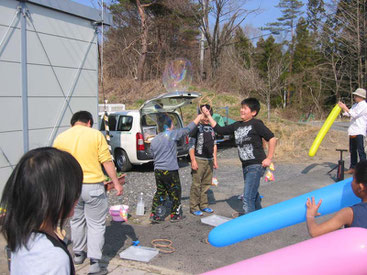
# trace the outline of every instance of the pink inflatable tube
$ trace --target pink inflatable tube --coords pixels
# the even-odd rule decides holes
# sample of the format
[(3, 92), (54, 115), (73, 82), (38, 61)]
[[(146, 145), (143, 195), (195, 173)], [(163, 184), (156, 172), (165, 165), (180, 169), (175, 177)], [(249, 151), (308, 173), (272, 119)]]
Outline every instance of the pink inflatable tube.
[(211, 275), (224, 274), (246, 274), (267, 275), (271, 274), (294, 275), (308, 275), (312, 274), (333, 275), (363, 275), (367, 274), (367, 229), (359, 228), (348, 228), (339, 230), (280, 249), (211, 271), (203, 274)]

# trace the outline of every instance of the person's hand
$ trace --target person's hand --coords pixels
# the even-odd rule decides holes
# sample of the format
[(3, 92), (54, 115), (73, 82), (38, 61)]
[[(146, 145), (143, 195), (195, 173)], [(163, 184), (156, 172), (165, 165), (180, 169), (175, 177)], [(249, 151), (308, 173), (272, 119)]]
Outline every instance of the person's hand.
[(198, 170), (198, 165), (196, 161), (197, 160), (192, 160), (191, 162), (191, 166), (192, 170), (196, 170), (194, 171)]
[(214, 169), (218, 169), (218, 165), (217, 161), (214, 161), (213, 163), (213, 167)]
[(339, 101), (338, 103), (339, 107), (345, 111), (347, 108), (345, 104), (343, 102)]
[(311, 201), (308, 197), (306, 204), (307, 208), (306, 215), (307, 218), (313, 218), (313, 217), (321, 215), (322, 214), (318, 213), (318, 210), (322, 202), (321, 198), (318, 203), (319, 204), (315, 204), (315, 198), (313, 197), (312, 196)]
[(193, 123), (194, 122), (197, 126), (203, 118), (205, 116), (202, 114), (198, 114), (198, 116), (194, 119)]
[(272, 161), (271, 159), (267, 158), (263, 160), (262, 163), (262, 167), (269, 167)]
[(117, 182), (114, 182), (114, 187), (116, 191), (116, 196), (118, 196), (122, 195), (123, 191), (123, 187), (118, 181), (117, 179)]
[(201, 109), (203, 114), (207, 117), (211, 116), (210, 115), (210, 110), (209, 110), (204, 106), (203, 105), (202, 109)]

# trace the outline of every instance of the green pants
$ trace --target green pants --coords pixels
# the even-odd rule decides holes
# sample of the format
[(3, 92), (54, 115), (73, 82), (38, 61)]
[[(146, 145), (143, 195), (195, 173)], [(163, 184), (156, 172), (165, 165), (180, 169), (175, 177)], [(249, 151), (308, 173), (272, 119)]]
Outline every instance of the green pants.
[(212, 181), (213, 169), (213, 160), (198, 159), (197, 157), (196, 161), (198, 165), (198, 170), (192, 170), (192, 183), (190, 193), (190, 211), (192, 212), (203, 209), (208, 207), (208, 201), (207, 192), (211, 186)]

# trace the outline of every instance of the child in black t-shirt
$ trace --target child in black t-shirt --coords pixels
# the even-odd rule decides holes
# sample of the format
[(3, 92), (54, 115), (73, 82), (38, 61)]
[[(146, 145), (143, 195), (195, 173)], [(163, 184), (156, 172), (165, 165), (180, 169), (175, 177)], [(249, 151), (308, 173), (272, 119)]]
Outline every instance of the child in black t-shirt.
[[(207, 192), (211, 186), (213, 173), (213, 167), (215, 170), (218, 166), (216, 157), (217, 149), (215, 142), (215, 133), (207, 117), (203, 117), (195, 129), (190, 134), (191, 140), (190, 138), (191, 147), (189, 153), (191, 161), (192, 175), (192, 183), (190, 193), (190, 212), (194, 215), (199, 216), (203, 215), (202, 211), (208, 213), (212, 213), (214, 210), (208, 207), (208, 203)], [(209, 104), (200, 106), (200, 113), (202, 108), (205, 106), (212, 115), (213, 112)]]
[[(228, 126), (220, 127), (213, 118), (212, 118), (208, 109), (203, 106), (203, 112), (208, 118), (211, 125), (217, 133), (223, 135), (234, 134), (235, 140), (238, 150), (239, 157), (242, 163), (243, 174), (245, 183), (243, 198), (243, 207), (245, 214), (262, 208), (260, 197), (258, 190), (260, 182), (260, 178), (264, 175), (265, 169), (271, 164), (275, 149), (276, 139), (271, 131), (266, 127), (262, 121), (255, 118), (260, 109), (260, 102), (255, 98), (247, 98), (241, 102), (241, 107), (240, 112), (242, 121), (238, 121)], [(266, 156), (263, 146), (262, 139), (268, 142), (268, 152)]]

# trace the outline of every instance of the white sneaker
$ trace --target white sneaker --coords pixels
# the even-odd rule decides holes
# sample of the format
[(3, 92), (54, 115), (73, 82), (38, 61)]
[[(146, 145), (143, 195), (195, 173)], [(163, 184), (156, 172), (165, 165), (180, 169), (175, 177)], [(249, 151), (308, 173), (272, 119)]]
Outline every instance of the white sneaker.
[(74, 256), (73, 260), (75, 265), (79, 265), (83, 264), (84, 260), (85, 262), (86, 257), (86, 253), (83, 251), (81, 252), (74, 252)]
[(99, 263), (100, 262), (95, 262), (91, 264), (89, 268), (89, 272), (88, 275), (104, 275), (108, 273), (108, 271), (104, 268), (101, 267)]

